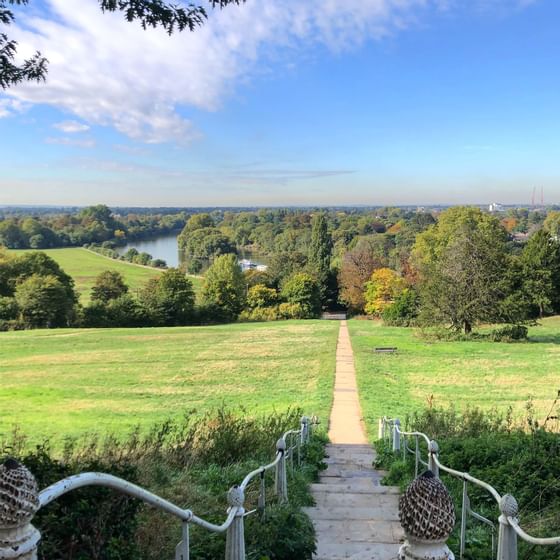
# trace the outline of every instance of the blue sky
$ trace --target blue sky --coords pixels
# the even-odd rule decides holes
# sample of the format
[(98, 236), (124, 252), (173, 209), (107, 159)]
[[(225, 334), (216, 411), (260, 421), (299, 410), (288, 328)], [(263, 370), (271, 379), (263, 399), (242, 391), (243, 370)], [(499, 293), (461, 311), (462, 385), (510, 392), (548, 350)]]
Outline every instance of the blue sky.
[(544, 188), (545, 202), (560, 202), (560, 43), (557, 30), (560, 6), (556, 0), (314, 0), (249, 0), (244, 6), (213, 13), (206, 28), (168, 38), (162, 31), (143, 31), (116, 14), (102, 15), (95, 0), (74, 0), (77, 9), (68, 13), (67, 0), (37, 0), (18, 12), (17, 24), (8, 30), (19, 41), (22, 55), (40, 49), (51, 61), (46, 84), (26, 84), (0, 94), (0, 204), (85, 204), (101, 202), (117, 205), (244, 205), (329, 204), (529, 203), (533, 187)]

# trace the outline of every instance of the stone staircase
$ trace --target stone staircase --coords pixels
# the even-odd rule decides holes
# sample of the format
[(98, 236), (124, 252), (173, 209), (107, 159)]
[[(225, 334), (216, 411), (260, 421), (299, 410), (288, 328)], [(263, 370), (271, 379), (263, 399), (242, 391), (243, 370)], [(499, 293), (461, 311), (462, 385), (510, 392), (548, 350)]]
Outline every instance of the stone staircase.
[(323, 472), (319, 484), (312, 485), (312, 491), (317, 505), (305, 510), (314, 523), (318, 538), (317, 560), (393, 560), (397, 558), (399, 543), (404, 537), (398, 518), (398, 508), (399, 488), (393, 487), (381, 486), (382, 473), (371, 468), (376, 452), (368, 445), (354, 445), (337, 444), (327, 446), (327, 470)]
[(333, 406), (329, 422), (329, 438), (332, 443), (327, 448), (327, 468), (320, 478), (320, 483), (311, 486), (317, 506), (305, 509), (315, 525), (318, 542), (316, 560), (393, 560), (397, 558), (399, 543), (404, 537), (398, 518), (399, 488), (381, 486), (382, 473), (373, 469), (372, 465), (376, 454), (368, 443), (363, 424), (356, 380), (353, 353), (346, 321), (341, 321), (336, 354), (336, 373)]

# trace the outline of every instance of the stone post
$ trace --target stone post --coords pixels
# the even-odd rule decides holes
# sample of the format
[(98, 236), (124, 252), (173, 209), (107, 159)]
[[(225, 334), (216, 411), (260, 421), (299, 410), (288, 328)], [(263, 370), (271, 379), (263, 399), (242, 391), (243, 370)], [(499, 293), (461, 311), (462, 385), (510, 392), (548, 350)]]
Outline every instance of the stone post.
[(393, 452), (395, 452), (396, 453), (400, 451), (401, 445), (400, 423), (400, 419), (396, 419), (394, 422), (392, 430), (393, 440)]
[(399, 549), (398, 560), (453, 560), (456, 558), (446, 544), (447, 540), (453, 529), (455, 522), (455, 511), (450, 495), (443, 483), (428, 470), (414, 480), (399, 500), (399, 518), (405, 533), (406, 541)]
[(381, 417), (381, 419), (379, 419), (378, 428), (378, 440), (383, 440), (384, 438), (385, 428), (384, 421)]
[(518, 506), (517, 502), (513, 496), (507, 494), (502, 497), (499, 506), (502, 515), (499, 518), (499, 530), (498, 543), (497, 560), (517, 560), (518, 556), (517, 549), (517, 535), (515, 531), (508, 521), (507, 517), (518, 518)]
[(439, 446), (435, 440), (431, 440), (428, 449), (428, 468), (433, 474), (437, 478), (439, 478), (439, 467), (436, 461), (438, 457), (439, 451)]
[(309, 425), (310, 421), (308, 417), (304, 415), (301, 419), (301, 444), (304, 445), (308, 443), (309, 439)]
[(286, 452), (287, 446), (284, 438), (280, 438), (277, 443), (277, 452), (281, 453), (280, 459), (276, 466), (275, 487), (276, 494), (278, 497), (280, 503), (284, 503), (288, 501), (287, 477), (286, 468)]
[(229, 505), (228, 514), (233, 507), (237, 509), (235, 517), (227, 530), (225, 560), (245, 560), (244, 517), (245, 511), (243, 507), (245, 498), (244, 493), (238, 486), (233, 486), (228, 493), (228, 503)]
[(29, 470), (13, 459), (8, 459), (0, 468), (0, 559), (37, 560), (37, 548), (40, 538), (40, 533), (31, 523), (34, 515), (40, 507), (37, 484), (35, 479)]

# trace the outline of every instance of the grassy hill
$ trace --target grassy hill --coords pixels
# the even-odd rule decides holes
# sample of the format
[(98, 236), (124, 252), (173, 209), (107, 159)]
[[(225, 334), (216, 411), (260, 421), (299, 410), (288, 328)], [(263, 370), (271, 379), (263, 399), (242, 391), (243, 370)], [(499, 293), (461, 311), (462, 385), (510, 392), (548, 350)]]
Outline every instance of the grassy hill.
[[(82, 248), (65, 248), (61, 249), (52, 249), (43, 251), (59, 263), (62, 269), (74, 279), (77, 291), (80, 295), (80, 301), (84, 304), (88, 303), (90, 296), (90, 291), (98, 274), (107, 270), (115, 270), (121, 273), (132, 291), (139, 289), (150, 279), (160, 274), (160, 270), (112, 259)], [(200, 277), (190, 277), (196, 292), (200, 289), (202, 282)], [(9, 251), (16, 254), (23, 254), (32, 250), (22, 251)]]
[[(430, 403), (439, 407), (454, 404), (459, 410), (469, 405), (489, 409), (495, 407), (505, 412), (511, 404), (517, 417), (522, 415), (528, 399), (532, 397), (538, 421), (542, 421), (548, 413), (560, 387), (560, 316), (543, 320), (541, 325), (530, 329), (530, 342), (502, 343), (480, 341), (458, 342), (428, 342), (417, 336), (414, 329), (385, 327), (379, 322), (354, 320), (349, 323), (353, 348), (355, 353), (358, 381), (364, 417), (371, 435), (377, 436), (377, 419), (384, 415), (403, 418), (410, 412), (427, 407)], [(398, 347), (398, 354), (374, 354), (373, 349), (381, 346)]]
[(232, 407), (244, 406), (249, 414), (299, 406), (312, 413), (320, 414), (325, 419), (330, 408), (335, 362), (335, 353), (338, 323), (325, 321), (290, 321), (286, 322), (202, 327), (133, 329), (69, 329), (0, 333), (0, 438), (16, 424), (34, 438), (53, 435), (57, 439), (90, 431), (124, 433), (136, 425), (146, 427), (169, 417), (178, 417), (192, 411), (201, 412), (225, 403)]

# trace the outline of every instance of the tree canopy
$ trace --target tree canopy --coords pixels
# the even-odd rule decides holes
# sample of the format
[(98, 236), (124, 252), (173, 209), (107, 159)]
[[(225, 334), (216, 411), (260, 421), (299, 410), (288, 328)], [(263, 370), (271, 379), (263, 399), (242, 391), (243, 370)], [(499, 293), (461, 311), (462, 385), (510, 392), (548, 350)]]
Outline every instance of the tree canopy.
[[(189, 4), (183, 7), (163, 0), (98, 0), (102, 12), (123, 12), (127, 22), (138, 21), (143, 28), (154, 27), (162, 27), (169, 34), (187, 29), (193, 31), (204, 24), (208, 16), (207, 10), (201, 5)], [(18, 65), (15, 60), (17, 49), (17, 42), (9, 38), (6, 33), (0, 32), (0, 88), (5, 89), (24, 81), (45, 81), (48, 69), (48, 60), (38, 52)], [(24, 6), (28, 4), (28, 0), (0, 0), (0, 26), (8, 26), (15, 21), (15, 15), (10, 5)], [(213, 8), (223, 8), (231, 4), (239, 5), (246, 0), (208, 0), (208, 4)]]

